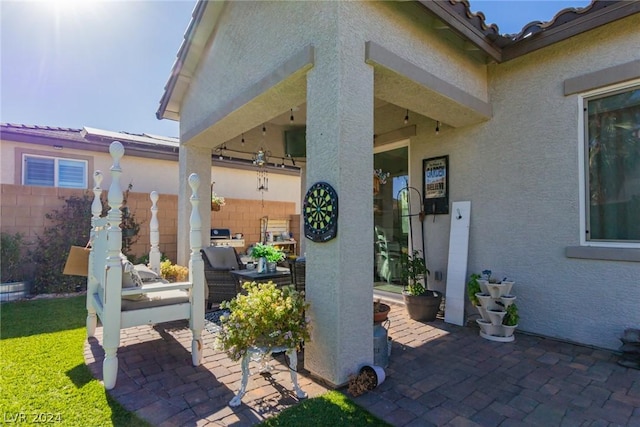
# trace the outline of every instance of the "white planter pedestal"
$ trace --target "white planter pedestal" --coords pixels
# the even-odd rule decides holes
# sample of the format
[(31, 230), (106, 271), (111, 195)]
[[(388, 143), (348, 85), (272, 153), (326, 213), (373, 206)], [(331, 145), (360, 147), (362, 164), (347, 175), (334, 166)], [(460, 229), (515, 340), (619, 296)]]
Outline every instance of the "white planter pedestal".
[(270, 370), (272, 366), (269, 366), (268, 361), (273, 353), (280, 353), (285, 352), (289, 359), (289, 367), (292, 384), (297, 397), (302, 400), (308, 396), (299, 386), (297, 379), (297, 352), (295, 348), (276, 347), (270, 348), (262, 348), (253, 347), (247, 351), (241, 360), (242, 377), (239, 390), (233, 399), (229, 402), (229, 406), (233, 407), (240, 406), (242, 398), (246, 392), (249, 376), (249, 362), (254, 361), (260, 363), (260, 372), (264, 372)]
[[(481, 285), (482, 293), (477, 293), (476, 295), (480, 301), (481, 306), (477, 306), (478, 311), (483, 319), (477, 319), (476, 322), (480, 328), (479, 335), (483, 338), (491, 341), (500, 342), (511, 342), (515, 340), (514, 331), (518, 326), (508, 326), (501, 324), (506, 312), (506, 308), (514, 302), (516, 297), (510, 294), (514, 282), (506, 282), (503, 284), (491, 284), (482, 280)], [(496, 303), (501, 301), (504, 307)]]

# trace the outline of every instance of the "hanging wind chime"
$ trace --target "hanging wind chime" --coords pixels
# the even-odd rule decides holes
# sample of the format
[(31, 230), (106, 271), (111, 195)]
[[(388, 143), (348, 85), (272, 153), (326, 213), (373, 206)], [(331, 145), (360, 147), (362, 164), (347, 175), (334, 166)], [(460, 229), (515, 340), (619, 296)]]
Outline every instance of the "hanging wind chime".
[[(253, 164), (257, 166), (257, 175), (256, 190), (261, 193), (262, 205), (264, 208), (264, 192), (268, 191), (269, 184), (268, 171), (266, 167), (268, 160), (269, 152), (264, 150), (262, 147), (254, 154)], [(266, 128), (264, 124), (262, 130), (263, 138), (266, 133)]]

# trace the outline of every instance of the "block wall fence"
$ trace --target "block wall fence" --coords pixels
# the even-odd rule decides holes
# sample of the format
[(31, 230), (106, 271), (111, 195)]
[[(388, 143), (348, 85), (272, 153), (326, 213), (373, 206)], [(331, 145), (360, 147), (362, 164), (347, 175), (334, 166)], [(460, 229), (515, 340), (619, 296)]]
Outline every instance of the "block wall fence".
[[(0, 231), (12, 234), (19, 232), (23, 234), (26, 248), (35, 243), (37, 235), (42, 235), (44, 228), (52, 224), (45, 218), (46, 214), (63, 207), (66, 199), (73, 195), (80, 196), (86, 193), (93, 197), (93, 193), (87, 190), (1, 184), (0, 203)], [(266, 216), (270, 219), (290, 219), (290, 230), (298, 243), (300, 236), (300, 218), (295, 212), (295, 202), (284, 202), (236, 199), (225, 197), (226, 205), (216, 212), (211, 212), (210, 228), (229, 228), (232, 233), (243, 233), (246, 246), (242, 248), (235, 248), (240, 252), (244, 252), (248, 245), (260, 241), (260, 219)], [(177, 208), (178, 196), (161, 194), (158, 203), (158, 219), (160, 227), (160, 250), (174, 263), (177, 257)], [(127, 205), (141, 227), (138, 240), (132, 247), (132, 253), (139, 257), (149, 252), (149, 223), (151, 216), (151, 202), (149, 194), (130, 192)]]

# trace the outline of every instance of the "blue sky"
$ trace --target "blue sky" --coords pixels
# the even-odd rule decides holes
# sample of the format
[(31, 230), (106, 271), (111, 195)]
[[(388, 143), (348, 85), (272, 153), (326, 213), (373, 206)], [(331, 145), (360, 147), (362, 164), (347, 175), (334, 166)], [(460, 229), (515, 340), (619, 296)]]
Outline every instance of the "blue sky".
[[(0, 122), (79, 128), (86, 126), (108, 130), (178, 136), (178, 122), (156, 119), (155, 114), (172, 66), (195, 5), (196, 0), (150, 1), (123, 0), (119, 1), (69, 0), (16, 1), (0, 0), (0, 61), (1, 69), (0, 92)], [(529, 21), (549, 21), (559, 10), (568, 7), (585, 7), (590, 1), (547, 1), (471, 0), (471, 10), (485, 13), (487, 23), (496, 23), (502, 33), (518, 33)]]

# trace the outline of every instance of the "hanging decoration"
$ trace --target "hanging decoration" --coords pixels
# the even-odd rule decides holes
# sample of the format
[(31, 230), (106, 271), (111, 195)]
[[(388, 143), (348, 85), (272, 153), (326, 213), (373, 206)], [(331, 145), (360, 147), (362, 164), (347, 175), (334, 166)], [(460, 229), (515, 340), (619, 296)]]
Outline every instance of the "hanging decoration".
[[(267, 166), (266, 168), (270, 156), (270, 152), (261, 147), (253, 156), (253, 164), (257, 166), (257, 175), (256, 190), (261, 193), (262, 202), (262, 206), (264, 206), (264, 192), (269, 191), (269, 180)], [(263, 123), (262, 131), (263, 139), (264, 143), (264, 137), (266, 134), (266, 127)]]
[(220, 211), (221, 207), (225, 205), (225, 201), (224, 197), (218, 195), (214, 192), (213, 187), (215, 183), (216, 182), (212, 182), (211, 185), (211, 210), (214, 211)]
[(384, 185), (390, 174), (389, 172), (385, 172), (384, 173), (382, 169), (374, 169), (373, 174), (373, 192), (374, 196), (378, 194), (379, 194), (380, 189), (380, 185)]

